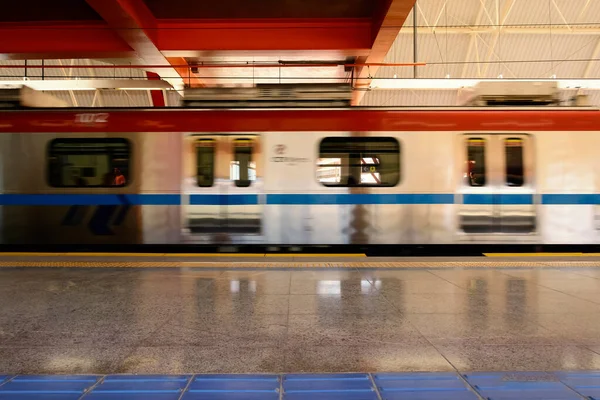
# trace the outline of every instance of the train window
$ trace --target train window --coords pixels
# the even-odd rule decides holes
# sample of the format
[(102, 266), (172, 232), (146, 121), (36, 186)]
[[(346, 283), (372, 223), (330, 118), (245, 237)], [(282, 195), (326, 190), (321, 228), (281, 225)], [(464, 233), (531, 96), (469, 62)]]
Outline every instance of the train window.
[(486, 143), (484, 139), (480, 138), (469, 138), (467, 141), (467, 150), (468, 156), (466, 176), (469, 185), (475, 187), (486, 185), (485, 147)]
[(202, 139), (195, 142), (197, 163), (197, 185), (200, 187), (209, 187), (213, 186), (214, 180), (214, 170), (215, 148), (215, 141), (212, 139)]
[(129, 183), (130, 169), (130, 145), (128, 140), (120, 138), (70, 138), (66, 139), (56, 139), (50, 142), (48, 150), (48, 180), (51, 187), (104, 187), (125, 186)]
[(505, 141), (506, 186), (517, 187), (523, 186), (524, 182), (524, 171), (523, 148), (523, 139), (517, 138), (507, 138)]
[(400, 177), (400, 144), (395, 138), (385, 137), (330, 137), (321, 140), (317, 165), (317, 178), (324, 186), (352, 187), (361, 186), (375, 186), (390, 187), (398, 184)]
[(236, 187), (249, 187), (252, 181), (256, 180), (256, 163), (252, 159), (253, 143), (251, 139), (236, 139), (234, 142), (234, 159), (230, 164), (230, 179), (234, 181)]

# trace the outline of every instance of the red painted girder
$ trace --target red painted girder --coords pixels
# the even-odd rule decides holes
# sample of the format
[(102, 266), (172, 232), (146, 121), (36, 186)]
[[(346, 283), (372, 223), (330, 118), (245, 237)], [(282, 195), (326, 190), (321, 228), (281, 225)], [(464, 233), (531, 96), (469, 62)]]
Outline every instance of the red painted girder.
[[(154, 107), (163, 107), (166, 105), (165, 98), (165, 94), (163, 90), (151, 90), (150, 93), (151, 100)], [(146, 71), (146, 73), (148, 80), (160, 80), (160, 76), (155, 73), (150, 71)]]
[[(373, 26), (373, 40), (370, 53), (363, 62), (370, 64), (377, 63), (382, 63), (393, 44), (400, 30), (414, 5), (416, 0), (386, 0), (376, 14)], [(371, 80), (363, 78), (374, 77), (379, 67), (371, 67), (369, 68), (363, 68), (358, 71), (357, 77), (362, 78), (356, 85), (357, 88), (365, 88), (370, 85)], [(358, 105), (364, 96), (365, 92), (364, 90), (353, 91), (352, 105)]]
[[(135, 52), (137, 56), (144, 64), (154, 64), (164, 66), (170, 66), (169, 60), (160, 52), (155, 43), (157, 39), (157, 23), (155, 18), (142, 0), (85, 0), (108, 24)], [(178, 71), (173, 68), (167, 68), (153, 71), (161, 75), (167, 80), (173, 79), (178, 75)]]
[(81, 23), (71, 23), (67, 22), (55, 23), (0, 23), (0, 37), (5, 39), (0, 41), (0, 54), (16, 59), (23, 58), (50, 58), (50, 57), (30, 57), (34, 55), (49, 55), (53, 58), (60, 58), (64, 56), (68, 58), (104, 57), (111, 57), (116, 55), (125, 56), (130, 56), (133, 52), (132, 48), (126, 43), (108, 26), (103, 22), (89, 22)]
[(70, 109), (60, 110), (0, 111), (0, 132), (12, 133), (19, 132), (55, 132), (59, 133), (86, 132), (232, 132), (303, 131), (405, 131), (410, 132), (427, 131), (480, 132), (495, 131), (508, 132), (561, 131), (600, 131), (600, 111), (590, 110), (503, 111), (481, 110), (429, 110), (418, 109), (396, 110), (358, 109), (334, 110), (186, 110), (182, 109), (162, 110), (134, 110)]
[(297, 20), (229, 20), (225, 21), (213, 20), (209, 21), (201, 20), (158, 20), (157, 46), (162, 51), (215, 51), (222, 50), (245, 51), (263, 51), (310, 50), (360, 50), (370, 49), (372, 41), (371, 32), (372, 27), (371, 19), (355, 19)]
[(167, 59), (171, 65), (177, 72), (183, 80), (185, 85), (189, 87), (204, 87), (205, 85), (203, 81), (196, 74), (192, 72), (190, 67), (187, 63), (186, 59), (182, 57), (167, 57)]
[[(169, 66), (160, 65), (138, 64), (94, 64), (78, 65), (68, 66), (72, 69), (87, 69), (91, 68), (100, 69), (146, 69), (177, 68), (220, 69), (243, 68), (313, 68), (336, 67), (342, 66), (347, 67), (379, 67), (386, 66), (390, 67), (395, 66), (426, 66), (428, 63), (382, 63), (374, 64), (333, 62), (329, 63), (293, 63), (295, 64), (285, 62), (277, 63), (262, 64), (250, 62), (244, 63), (213, 63), (189, 64), (186, 62), (181, 62), (179, 58), (174, 58)], [(32, 67), (24, 64), (0, 65), (0, 70), (4, 69), (23, 68)], [(40, 65), (35, 67), (38, 69), (53, 69), (57, 67), (50, 65)], [(180, 63), (176, 63), (179, 59)]]
[(48, 58), (64, 57), (69, 58), (81, 58), (91, 55), (97, 56), (108, 53), (131, 56), (135, 53), (146, 64), (162, 64), (166, 59), (161, 52), (176, 57), (177, 53), (212, 51), (311, 51), (334, 50), (356, 54), (365, 54), (371, 48), (372, 38), (371, 34), (372, 26), (370, 19), (301, 20), (279, 21), (252, 20), (248, 21), (194, 21), (190, 20), (176, 21), (154, 20), (146, 13), (147, 9), (139, 0), (87, 0), (108, 23), (100, 22), (71, 23), (59, 22), (51, 24), (33, 23), (0, 23), (0, 34), (9, 40), (0, 41), (0, 54), (44, 54)]

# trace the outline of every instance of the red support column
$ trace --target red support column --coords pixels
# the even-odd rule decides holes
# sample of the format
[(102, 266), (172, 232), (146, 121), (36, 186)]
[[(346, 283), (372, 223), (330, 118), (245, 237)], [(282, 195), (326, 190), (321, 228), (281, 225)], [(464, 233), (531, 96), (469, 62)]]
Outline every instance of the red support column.
[[(152, 90), (151, 89), (150, 94), (152, 101), (153, 107), (165, 107), (166, 104), (165, 99), (165, 93), (161, 90)], [(154, 72), (148, 71), (146, 73), (148, 80), (160, 80), (160, 76)]]

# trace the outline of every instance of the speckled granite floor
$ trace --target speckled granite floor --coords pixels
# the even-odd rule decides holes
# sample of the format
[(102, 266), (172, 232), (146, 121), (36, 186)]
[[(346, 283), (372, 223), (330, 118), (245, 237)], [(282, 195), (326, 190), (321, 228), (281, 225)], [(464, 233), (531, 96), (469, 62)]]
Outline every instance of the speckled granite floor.
[(396, 371), (481, 371), (581, 370), (600, 369), (600, 269), (578, 267), (573, 269), (509, 269), (280, 270), (122, 269), (0, 268), (0, 372), (8, 374), (202, 373)]

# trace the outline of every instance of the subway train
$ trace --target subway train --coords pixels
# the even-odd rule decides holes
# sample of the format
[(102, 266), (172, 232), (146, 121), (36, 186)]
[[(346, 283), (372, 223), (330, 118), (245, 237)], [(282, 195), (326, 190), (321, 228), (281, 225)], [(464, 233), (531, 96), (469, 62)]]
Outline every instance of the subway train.
[(589, 108), (525, 108), (327, 109), (29, 109), (0, 111), (0, 235), (1, 244), (113, 244), (323, 245), (506, 244), (592, 244), (600, 242), (600, 111)]

